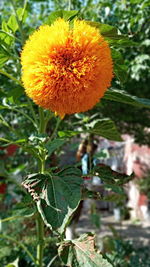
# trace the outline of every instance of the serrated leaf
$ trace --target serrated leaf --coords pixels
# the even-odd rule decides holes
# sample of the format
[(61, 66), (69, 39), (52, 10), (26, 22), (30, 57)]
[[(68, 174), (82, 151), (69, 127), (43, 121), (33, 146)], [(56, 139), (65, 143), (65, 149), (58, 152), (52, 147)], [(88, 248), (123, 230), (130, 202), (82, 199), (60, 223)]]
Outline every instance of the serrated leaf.
[(66, 140), (64, 139), (55, 139), (51, 141), (48, 141), (45, 145), (45, 146), (48, 151), (48, 155), (50, 156), (55, 150), (59, 148), (63, 145), (65, 144)]
[(73, 20), (78, 14), (79, 12), (75, 10), (68, 11), (62, 10), (58, 10), (60, 11), (55, 11), (51, 13), (48, 17), (45, 22), (45, 24), (51, 25), (53, 22), (59, 18), (63, 18), (64, 20), (69, 21)]
[(141, 108), (150, 108), (150, 99), (139, 98), (135, 96), (133, 96), (129, 94), (125, 91), (112, 88), (112, 89), (107, 90), (103, 98), (104, 99), (114, 101), (131, 105)]
[(98, 135), (111, 140), (118, 141), (122, 141), (122, 139), (113, 121), (109, 119), (99, 119), (101, 120), (97, 120), (95, 124), (92, 128), (87, 131), (90, 133), (94, 133), (92, 134)]
[(50, 227), (50, 228), (59, 232), (62, 234), (63, 233), (68, 222), (73, 213), (76, 209), (81, 199), (81, 186), (83, 182), (83, 179), (75, 175), (71, 169), (71, 172), (54, 174), (50, 175), (38, 174), (33, 174), (27, 177), (23, 184), (28, 190), (31, 194), (36, 201), (37, 199), (37, 206), (40, 213), (46, 225)]
[(101, 254), (95, 252), (94, 245), (94, 238), (93, 236), (83, 235), (78, 239), (77, 239), (70, 241), (63, 242), (59, 248), (59, 250), (58, 251), (61, 258), (65, 264), (66, 266), (81, 267), (110, 267), (112, 266), (108, 261), (103, 258)]

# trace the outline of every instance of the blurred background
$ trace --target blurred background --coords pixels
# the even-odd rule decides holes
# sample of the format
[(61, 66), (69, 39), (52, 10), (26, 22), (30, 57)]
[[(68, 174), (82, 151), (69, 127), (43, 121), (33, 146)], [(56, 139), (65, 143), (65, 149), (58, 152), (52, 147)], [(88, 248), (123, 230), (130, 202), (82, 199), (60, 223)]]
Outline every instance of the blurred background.
[[(101, 196), (101, 200), (87, 198), (83, 201), (74, 216), (70, 225), (67, 229), (66, 238), (70, 239), (86, 232), (92, 232), (96, 234), (96, 243), (98, 248), (104, 252), (106, 257), (112, 261), (115, 267), (150, 267), (150, 254), (149, 250), (150, 242), (150, 124), (150, 111), (145, 108), (140, 108), (124, 104), (103, 99), (92, 111), (66, 117), (59, 127), (62, 132), (68, 129), (78, 131), (83, 127), (87, 127), (92, 118), (96, 119), (105, 117), (113, 120), (122, 136), (122, 142), (112, 141), (93, 134), (89, 135), (81, 134), (74, 137), (69, 141), (67, 146), (62, 146), (57, 152), (52, 154), (47, 162), (47, 166), (63, 166), (67, 164), (75, 164), (81, 168), (84, 176), (85, 186), (92, 191), (94, 189)], [(128, 47), (124, 45), (119, 51), (122, 53), (125, 63), (120, 71), (121, 80), (113, 79), (113, 88), (120, 90), (125, 90), (132, 95), (142, 98), (150, 98), (150, 92), (149, 88), (150, 82), (150, 30), (149, 26), (150, 10), (150, 0), (92, 0), (52, 1), (28, 0), (26, 11), (26, 20), (24, 24), (24, 40), (37, 28), (44, 23), (52, 11), (63, 9), (79, 10), (81, 18), (88, 20), (109, 24), (117, 27), (121, 33), (130, 36), (138, 45)], [(33, 252), (35, 240), (32, 218), (32, 210), (26, 214), (26, 206), (30, 201), (30, 197), (26, 196), (21, 185), (23, 178), (27, 175), (27, 171), (36, 169), (36, 163), (33, 158), (28, 156), (28, 151), (24, 151), (17, 145), (12, 144), (8, 146), (0, 146), (0, 216), (2, 220), (0, 230), (4, 234), (11, 235), (24, 241)], [(114, 171), (132, 176), (132, 180), (127, 183), (119, 191), (118, 187), (112, 189), (109, 185), (104, 188), (105, 181), (100, 177), (87, 175), (90, 165), (94, 166), (98, 165), (102, 167), (104, 164), (112, 168), (107, 171)], [(13, 261), (18, 257), (22, 257), (19, 266), (32, 266), (30, 260), (20, 248), (13, 246), (11, 242), (0, 239), (0, 266), (5, 266), (9, 262)], [(9, 100), (13, 104), (23, 103), (23, 89), (1, 74), (0, 79), (0, 98)], [(19, 136), (34, 132), (30, 123), (21, 113), (8, 112), (4, 110), (3, 115), (7, 121), (11, 121)], [(5, 25), (13, 11), (11, 1), (0, 0), (0, 24)], [(47, 229), (47, 241), (46, 245), (47, 255), (46, 263), (56, 252), (56, 236), (50, 237)], [(13, 59), (9, 59), (4, 68), (16, 77), (20, 76), (20, 68), (16, 69)], [(5, 137), (5, 133), (13, 135), (2, 122), (0, 136)], [(24, 2), (19, 0), (14, 1), (16, 8), (22, 7)], [(21, 45), (16, 42), (15, 49), (20, 57)], [(47, 134), (52, 132), (55, 118), (48, 127)], [(57, 258), (52, 267), (64, 266)], [(30, 141), (37, 143), (37, 139), (32, 135)], [(31, 237), (25, 237), (24, 232), (29, 232)], [(5, 63), (4, 57), (0, 62), (0, 67)], [(11, 222), (13, 216), (19, 219)], [(8, 45), (12, 44), (10, 38)], [(20, 122), (23, 127), (19, 129)], [(6, 216), (11, 219), (5, 220)], [(0, 50), (1, 54), (2, 44)]]

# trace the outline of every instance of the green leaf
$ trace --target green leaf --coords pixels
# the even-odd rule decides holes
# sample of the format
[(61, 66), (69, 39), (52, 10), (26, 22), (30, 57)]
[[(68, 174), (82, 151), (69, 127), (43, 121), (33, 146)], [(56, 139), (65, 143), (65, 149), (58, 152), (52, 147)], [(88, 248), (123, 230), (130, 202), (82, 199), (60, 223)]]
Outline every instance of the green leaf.
[(27, 10), (24, 10), (24, 8), (18, 8), (16, 12), (18, 16), (19, 21), (24, 22), (25, 22), (25, 18), (26, 19), (28, 14)]
[(131, 105), (141, 108), (150, 108), (150, 99), (139, 98), (135, 96), (133, 96), (129, 94), (126, 91), (115, 89), (114, 88), (112, 89), (107, 90), (103, 98), (104, 99), (114, 101)]
[(78, 168), (73, 167), (75, 166), (69, 166), (67, 167), (66, 167), (60, 171), (59, 170), (59, 175), (63, 176), (68, 175), (72, 175), (81, 176), (81, 170)]
[(87, 21), (87, 22), (89, 25), (99, 29), (100, 32), (103, 37), (107, 40), (110, 45), (118, 47), (129, 46), (137, 46), (138, 44), (129, 39), (128, 36), (124, 35), (118, 33), (118, 29), (115, 27), (108, 24), (105, 24), (97, 22)]
[(6, 45), (6, 48), (9, 52), (9, 49), (14, 40), (14, 37), (9, 35), (10, 34), (4, 31), (2, 31), (2, 33), (0, 29), (0, 44), (3, 45), (4, 45), (4, 48)]
[(8, 264), (4, 267), (19, 267), (19, 258), (16, 259), (16, 260), (11, 263)]
[(58, 131), (59, 138), (60, 137), (69, 137), (69, 138), (77, 135), (78, 134), (80, 133), (77, 131), (65, 130), (67, 131)]
[(6, 52), (0, 45), (0, 68), (7, 62), (9, 58), (8, 53), (6, 53)]
[(11, 89), (7, 94), (7, 98), (9, 98), (10, 99), (11, 97), (12, 103), (17, 104), (17, 101), (20, 97), (21, 96), (23, 95), (24, 91), (23, 87), (19, 86), (15, 86), (17, 87)]
[(16, 32), (18, 28), (18, 24), (16, 18), (16, 16), (15, 15), (11, 15), (8, 21), (7, 25), (9, 28), (10, 29), (11, 29), (14, 34)]
[(64, 9), (63, 14), (63, 16), (64, 20), (69, 21), (73, 20), (79, 13), (80, 12), (76, 10), (66, 11)]
[(48, 141), (45, 146), (48, 151), (48, 155), (50, 156), (54, 151), (64, 145), (66, 141), (65, 139), (55, 139), (51, 141)]
[(100, 214), (96, 213), (92, 213), (90, 216), (91, 221), (94, 226), (96, 226), (99, 230), (100, 228), (100, 224), (101, 226), (100, 219)]
[(64, 231), (69, 219), (78, 206), (81, 199), (81, 186), (83, 182), (83, 179), (76, 175), (76, 169), (74, 168), (75, 175), (71, 167), (71, 171), (66, 173), (50, 174), (45, 175), (39, 174), (35, 174), (28, 176), (26, 180), (23, 183), (24, 185), (31, 193), (34, 199), (37, 200), (37, 206), (40, 213), (46, 225), (50, 227), (50, 228), (59, 232), (62, 234)]
[(112, 184), (106, 184), (105, 182), (105, 189), (108, 189), (118, 194), (125, 195), (125, 193), (122, 187)]
[(74, 10), (68, 11), (62, 10), (58, 10), (60, 11), (55, 11), (51, 13), (48, 17), (45, 22), (45, 24), (51, 25), (53, 22), (59, 18), (62, 18), (67, 21), (71, 21), (72, 20), (78, 15), (79, 11)]
[(0, 113), (0, 124), (4, 125), (4, 126), (9, 128), (9, 125), (2, 115)]
[(124, 35), (119, 35), (115, 37), (111, 37), (111, 38), (109, 37), (105, 38), (110, 45), (110, 46), (117, 47), (121, 47), (119, 48), (126, 47), (139, 46), (139, 44), (135, 42), (131, 39)]
[(30, 217), (34, 215), (36, 211), (35, 211), (34, 207), (28, 207), (30, 206), (26, 207), (26, 208), (20, 205), (19, 207), (19, 205), (17, 206), (16, 207), (13, 211), (13, 216), (18, 216), (19, 218), (19, 216), (23, 218), (24, 217)]
[(95, 122), (94, 120), (94, 125), (92, 125), (93, 123), (88, 125), (90, 126), (91, 124), (92, 127), (91, 129), (89, 128), (88, 132), (93, 134), (98, 135), (111, 140), (118, 141), (122, 141), (122, 139), (113, 121), (109, 119), (105, 118), (107, 119), (100, 119), (96, 121)]
[(8, 173), (4, 164), (4, 161), (1, 160), (0, 169), (0, 177), (6, 177), (4, 178), (8, 177)]
[(106, 37), (118, 36), (116, 35), (118, 35), (118, 31), (116, 27), (110, 25), (97, 22), (87, 21), (86, 22), (91, 26), (99, 29), (101, 34)]
[(126, 199), (126, 195), (116, 193), (114, 194), (115, 193), (111, 194), (109, 192), (109, 194), (105, 196), (102, 198), (104, 200), (102, 201), (113, 202), (117, 203), (125, 200)]
[(124, 173), (120, 173), (113, 170), (108, 166), (103, 164), (98, 164), (98, 165), (94, 167), (93, 172), (94, 175), (98, 175), (104, 182), (108, 184), (110, 183), (110, 184), (114, 183), (118, 185), (122, 185), (130, 181), (133, 177), (132, 175), (129, 176)]
[(124, 64), (124, 61), (122, 56), (120, 52), (116, 50), (112, 49), (111, 48), (111, 52), (114, 65), (114, 72), (116, 76), (120, 81), (122, 83), (126, 81), (127, 79), (127, 68)]
[(100, 253), (96, 253), (94, 247), (94, 238), (91, 234), (91, 236), (89, 236), (85, 234), (78, 239), (77, 239), (70, 241), (63, 242), (59, 248), (59, 250), (58, 251), (61, 258), (66, 266), (81, 267), (110, 267), (112, 266), (108, 261), (104, 259)]
[(3, 20), (2, 23), (2, 30), (6, 32), (10, 32), (10, 31), (6, 22)]

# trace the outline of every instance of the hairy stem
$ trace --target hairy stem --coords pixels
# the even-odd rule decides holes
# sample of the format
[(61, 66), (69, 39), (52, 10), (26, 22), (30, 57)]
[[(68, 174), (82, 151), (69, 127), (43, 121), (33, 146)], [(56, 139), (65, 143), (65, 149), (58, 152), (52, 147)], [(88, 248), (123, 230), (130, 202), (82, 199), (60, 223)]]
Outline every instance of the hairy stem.
[(41, 267), (43, 266), (43, 260), (44, 244), (44, 224), (40, 214), (38, 213), (36, 222), (37, 226), (37, 242), (38, 240), (37, 249), (37, 261), (36, 261), (38, 266)]
[[(36, 224), (37, 224), (37, 242), (38, 240), (37, 249), (37, 263), (39, 267), (41, 267), (43, 266), (43, 262), (44, 244), (44, 224), (42, 219), (40, 213), (38, 213)], [(47, 124), (48, 122), (46, 119), (45, 121), (44, 112), (42, 108), (39, 108), (39, 121), (40, 119), (39, 128), (39, 132), (40, 134), (45, 133)], [(41, 166), (39, 168), (40, 173), (42, 173), (43, 174), (45, 170), (45, 155), (43, 155), (43, 157), (41, 159)]]

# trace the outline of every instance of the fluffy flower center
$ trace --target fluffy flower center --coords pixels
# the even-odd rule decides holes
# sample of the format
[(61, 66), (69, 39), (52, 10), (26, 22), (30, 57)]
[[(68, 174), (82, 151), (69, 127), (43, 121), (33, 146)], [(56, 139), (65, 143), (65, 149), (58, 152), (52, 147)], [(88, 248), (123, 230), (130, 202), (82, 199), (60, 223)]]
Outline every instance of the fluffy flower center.
[(111, 80), (113, 76), (111, 54), (110, 49), (107, 43), (96, 28), (89, 26), (85, 21), (74, 21), (74, 27), (70, 30), (69, 23), (59, 18), (52, 26), (41, 26), (39, 30), (34, 33), (27, 42), (22, 53), (23, 79), (27, 94), (39, 105), (57, 112), (61, 116), (78, 112), (82, 112), (92, 108), (99, 100), (110, 85)]

